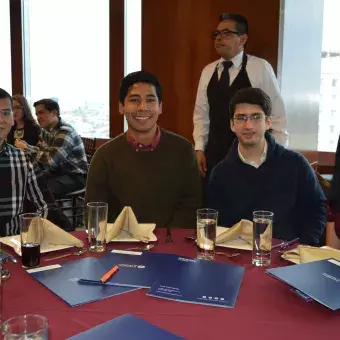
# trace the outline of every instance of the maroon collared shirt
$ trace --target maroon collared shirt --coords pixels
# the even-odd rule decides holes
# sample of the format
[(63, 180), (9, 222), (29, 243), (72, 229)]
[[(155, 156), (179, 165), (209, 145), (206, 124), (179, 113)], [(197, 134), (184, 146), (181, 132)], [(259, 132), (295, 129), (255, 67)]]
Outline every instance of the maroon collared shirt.
[(146, 145), (138, 142), (134, 140), (134, 139), (129, 132), (128, 130), (127, 135), (127, 139), (128, 143), (132, 145), (136, 151), (136, 152), (139, 151), (145, 152), (150, 151), (154, 151), (158, 145), (160, 140), (161, 135), (161, 131), (159, 127), (157, 129), (156, 135), (152, 142), (150, 144)]

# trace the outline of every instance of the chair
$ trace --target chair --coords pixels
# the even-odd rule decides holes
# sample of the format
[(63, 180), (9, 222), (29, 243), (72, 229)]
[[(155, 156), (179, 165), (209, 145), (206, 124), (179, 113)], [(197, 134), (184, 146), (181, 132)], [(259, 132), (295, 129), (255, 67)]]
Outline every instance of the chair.
[(340, 136), (339, 136), (337, 148), (335, 156), (335, 163), (333, 171), (333, 175), (332, 179), (330, 183), (329, 200), (329, 212), (327, 217), (326, 236), (326, 245), (340, 250), (340, 240), (339, 236), (340, 226)]
[[(72, 218), (72, 224), (73, 228), (76, 228), (78, 224), (79, 218), (84, 216), (84, 202), (85, 188), (80, 190), (79, 190), (65, 194), (61, 199), (56, 200), (59, 205), (60, 209), (65, 212), (69, 211), (71, 214), (66, 214), (68, 218)], [(96, 138), (90, 138), (82, 137), (83, 142), (88, 163), (90, 164), (91, 160), (96, 148)], [(81, 203), (77, 202), (81, 200)]]
[(83, 142), (88, 162), (90, 164), (92, 157), (96, 149), (96, 138), (90, 138), (82, 137)]

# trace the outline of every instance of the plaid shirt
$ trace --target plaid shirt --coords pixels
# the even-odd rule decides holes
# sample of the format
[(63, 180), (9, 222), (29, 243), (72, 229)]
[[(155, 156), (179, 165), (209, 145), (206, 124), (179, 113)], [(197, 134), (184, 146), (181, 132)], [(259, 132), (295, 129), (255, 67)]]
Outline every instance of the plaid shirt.
[(62, 174), (74, 173), (87, 174), (88, 169), (88, 165), (84, 147), (81, 137), (76, 132), (73, 127), (61, 120), (60, 120), (59, 124), (54, 128), (48, 130), (46, 129), (42, 129), (41, 140), (36, 146), (28, 146), (32, 156), (32, 160), (38, 162), (43, 169), (51, 173)]
[(56, 204), (53, 197), (48, 188), (42, 173), (39, 169), (33, 167), (32, 163), (29, 161), (29, 157), (23, 150), (17, 149), (6, 143), (4, 148), (0, 153), (0, 236), (19, 234), (20, 229), (19, 224), (19, 214), (23, 213), (25, 198), (34, 204), (38, 211), (42, 212), (42, 217), (46, 217), (55, 214), (57, 210)]

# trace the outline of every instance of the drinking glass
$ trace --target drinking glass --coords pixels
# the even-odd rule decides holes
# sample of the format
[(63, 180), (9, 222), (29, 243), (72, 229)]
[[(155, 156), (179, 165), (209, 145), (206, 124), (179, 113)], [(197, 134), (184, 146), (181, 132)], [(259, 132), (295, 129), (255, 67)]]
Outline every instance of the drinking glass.
[(38, 315), (28, 314), (14, 317), (4, 322), (1, 326), (1, 331), (4, 340), (48, 340), (48, 321), (45, 317)]
[(89, 246), (89, 250), (95, 252), (104, 252), (106, 248), (106, 236), (107, 224), (108, 204), (103, 202), (88, 202), (87, 205), (87, 221)]
[(38, 266), (40, 262), (40, 247), (39, 236), (42, 231), (42, 226), (41, 215), (38, 213), (27, 213), (19, 215), (20, 228), (21, 246), (21, 250), (22, 266), (25, 268), (32, 268)]
[(197, 258), (205, 260), (213, 260), (215, 256), (214, 254), (215, 248), (216, 230), (218, 215), (218, 211), (213, 209), (205, 208), (197, 210), (197, 245), (198, 249)]
[(270, 264), (271, 260), (272, 233), (272, 228), (274, 213), (269, 211), (253, 211), (253, 244), (252, 259), (252, 263), (257, 266), (267, 266)]

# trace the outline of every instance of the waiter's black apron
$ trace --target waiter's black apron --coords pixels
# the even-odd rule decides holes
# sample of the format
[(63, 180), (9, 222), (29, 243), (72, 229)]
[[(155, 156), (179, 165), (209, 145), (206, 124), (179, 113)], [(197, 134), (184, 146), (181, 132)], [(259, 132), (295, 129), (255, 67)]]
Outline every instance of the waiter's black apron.
[(229, 149), (233, 142), (235, 135), (231, 130), (230, 126), (229, 105), (232, 98), (238, 90), (245, 88), (252, 87), (246, 70), (247, 60), (247, 56), (244, 52), (241, 69), (236, 78), (228, 88), (223, 87), (219, 82), (217, 66), (208, 85), (207, 90), (208, 103), (210, 107), (209, 116), (210, 122), (208, 142), (205, 150), (205, 154), (207, 162), (207, 177), (209, 176), (214, 166), (224, 158), (227, 154)]

